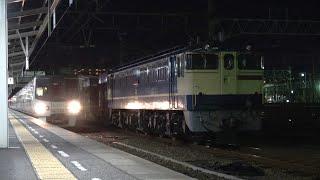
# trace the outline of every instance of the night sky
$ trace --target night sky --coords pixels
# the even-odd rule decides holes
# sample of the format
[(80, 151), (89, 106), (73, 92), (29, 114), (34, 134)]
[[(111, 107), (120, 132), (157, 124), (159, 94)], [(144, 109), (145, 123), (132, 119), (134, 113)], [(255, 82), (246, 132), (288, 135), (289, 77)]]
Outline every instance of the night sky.
[[(61, 18), (61, 20), (46, 44), (41, 48), (32, 56), (32, 69), (43, 69), (50, 70), (62, 67), (98, 67), (109, 68), (120, 64), (127, 63), (135, 59), (178, 45), (184, 45), (198, 37), (202, 42), (206, 42), (208, 38), (208, 2), (205, 0), (177, 0), (173, 1), (167, 0), (157, 1), (143, 0), (135, 1), (121, 0), (99, 1), (98, 5), (92, 1), (80, 0), (76, 6), (69, 9), (65, 16)], [(304, 20), (320, 20), (320, 16), (317, 7), (319, 7), (316, 1), (264, 1), (242, 0), (240, 1), (228, 0), (215, 1), (214, 13), (217, 18), (281, 19)], [(242, 49), (250, 43), (256, 50), (268, 52), (285, 53), (296, 52), (303, 53), (316, 52), (319, 46), (319, 37), (304, 37), (262, 36), (242, 36), (230, 39), (222, 43), (221, 46)], [(140, 17), (140, 26), (136, 25), (136, 20), (134, 16), (116, 17), (116, 22), (120, 24), (120, 29), (114, 30), (107, 29), (112, 23), (110, 16), (101, 14), (93, 16), (89, 14), (96, 11), (103, 12), (142, 13), (164, 13), (189, 14), (189, 19), (187, 27), (183, 24), (184, 20), (171, 18), (165, 19), (165, 29), (160, 25), (161, 18)], [(89, 43), (84, 43), (85, 35), (91, 33), (91, 38)]]

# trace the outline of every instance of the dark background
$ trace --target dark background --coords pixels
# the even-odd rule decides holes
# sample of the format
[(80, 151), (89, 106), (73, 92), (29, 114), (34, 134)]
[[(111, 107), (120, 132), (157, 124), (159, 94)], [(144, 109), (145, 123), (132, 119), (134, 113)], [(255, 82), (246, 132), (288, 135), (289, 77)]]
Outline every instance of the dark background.
[[(268, 54), (267, 67), (285, 67), (291, 64), (303, 68), (311, 62), (318, 62), (317, 52), (319, 48), (319, 36), (255, 35), (241, 35), (226, 39), (222, 42), (213, 42), (209, 36), (209, 19), (213, 18), (217, 20), (228, 18), (263, 19), (296, 20), (311, 20), (316, 21), (320, 20), (319, 7), (317, 1), (277, 1), (273, 0), (265, 1), (241, 0), (212, 0), (211, 7), (208, 7), (208, 0), (164, 0), (160, 1), (142, 0), (79, 0), (70, 8), (60, 8), (60, 20), (57, 27), (45, 43), (40, 43), (31, 58), (32, 69), (46, 70), (51, 72), (63, 67), (77, 68), (88, 67), (110, 68), (159, 51), (177, 46), (186, 45), (191, 42), (212, 43), (219, 47), (243, 50), (250, 44), (253, 50)], [(140, 12), (138, 24), (136, 16)], [(111, 13), (117, 14), (112, 18)], [(290, 58), (294, 54), (300, 54)], [(158, 14), (153, 16), (149, 13)], [(120, 16), (121, 13), (128, 14)]]

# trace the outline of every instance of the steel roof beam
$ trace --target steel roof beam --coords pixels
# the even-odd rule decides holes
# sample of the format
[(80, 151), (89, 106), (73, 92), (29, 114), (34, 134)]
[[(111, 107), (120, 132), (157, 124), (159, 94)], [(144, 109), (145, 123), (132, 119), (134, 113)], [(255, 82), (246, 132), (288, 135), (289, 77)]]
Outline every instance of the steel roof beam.
[(47, 30), (48, 26), (49, 19), (52, 14), (53, 10), (55, 10), (58, 5), (59, 4), (61, 0), (54, 0), (52, 3), (51, 7), (50, 5), (50, 12), (49, 14), (47, 13), (44, 19), (42, 24), (39, 29), (38, 33), (35, 38), (33, 42), (29, 51), (30, 56), (33, 52), (41, 36), (45, 30), (46, 28)]
[(14, 74), (21, 74), (21, 73), (23, 69), (22, 66), (21, 68), (13, 69), (10, 71)]
[[(11, 50), (7, 52), (10, 53), (8, 54), (16, 52), (23, 51), (22, 49), (18, 47), (13, 47), (15, 48), (9, 49)], [(10, 60), (12, 59), (11, 57)]]
[(22, 2), (24, 0), (6, 0), (8, 4), (18, 2)]
[[(26, 32), (20, 33), (20, 35), (21, 37), (34, 36), (39, 32), (37, 31), (28, 31), (30, 32)], [(15, 33), (15, 34), (8, 35), (8, 39), (10, 40), (13, 39), (19, 39), (19, 35)]]
[(47, 11), (47, 7), (42, 7), (40, 8), (33, 9), (27, 10), (26, 10), (15, 12), (8, 13), (8, 14), (7, 18), (10, 19), (20, 17), (35, 15), (39, 14), (43, 14), (47, 13), (48, 9)]
[(8, 51), (9, 52), (13, 52), (22, 50), (21, 49), (21, 47), (17, 46), (12, 46), (14, 47), (10, 47)]
[(12, 72), (14, 74), (21, 74), (22, 68), (14, 68), (11, 70), (9, 71)]
[(19, 59), (15, 59), (11, 61), (9, 60), (11, 65), (12, 62), (13, 64), (16, 63), (20, 63), (21, 61), (25, 62), (24, 57), (20, 57)]
[(25, 56), (18, 56), (14, 57), (10, 58), (9, 64), (10, 63), (18, 63), (22, 61), (26, 62), (25, 61)]
[(23, 65), (25, 64), (21, 64), (21, 66), (16, 65), (18, 66), (9, 67), (12, 71), (19, 70), (21, 71), (23, 69)]
[(10, 67), (23, 66), (25, 63), (25, 61), (21, 61), (21, 62), (14, 63), (10, 63), (9, 66)]
[(22, 51), (17, 51), (19, 52), (10, 53), (9, 52), (8, 57), (12, 57), (20, 55), (24, 55), (24, 52)]
[(213, 30), (213, 34), (223, 33), (225, 38), (231, 38), (240, 35), (274, 35), (279, 36), (277, 35), (286, 36), (320, 36), (320, 21), (310, 20), (298, 20), (276, 19), (219, 19), (216, 23), (215, 27)]
[(12, 40), (14, 41), (11, 41), (9, 47), (8, 46), (8, 50), (9, 52), (11, 48), (18, 46), (20, 46), (20, 41), (16, 40)]
[(42, 22), (40, 20), (39, 22), (35, 21), (36, 22), (32, 22), (20, 24), (9, 24), (8, 27), (8, 31), (9, 31), (20, 29), (24, 29), (31, 28), (37, 26), (41, 26)]
[[(25, 61), (19, 61), (19, 62), (11, 63), (9, 64), (9, 69), (12, 70), (12, 67), (16, 67), (20, 65), (20, 66), (24, 66), (24, 65), (26, 62)], [(12, 66), (13, 65), (13, 66)], [(10, 69), (11, 68), (11, 69)], [(13, 68), (14, 69), (14, 68)]]

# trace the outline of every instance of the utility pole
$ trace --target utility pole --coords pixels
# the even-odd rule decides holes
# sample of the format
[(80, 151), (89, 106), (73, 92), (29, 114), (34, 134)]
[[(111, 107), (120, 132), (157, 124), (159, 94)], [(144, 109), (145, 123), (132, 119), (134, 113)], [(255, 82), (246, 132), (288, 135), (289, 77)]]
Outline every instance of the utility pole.
[(8, 45), (7, 20), (7, 1), (5, 0), (0, 0), (0, 105), (0, 148), (7, 148), (8, 146), (8, 99), (7, 101), (8, 93), (8, 86), (7, 82), (8, 78), (7, 74), (8, 70), (8, 49), (7, 51)]

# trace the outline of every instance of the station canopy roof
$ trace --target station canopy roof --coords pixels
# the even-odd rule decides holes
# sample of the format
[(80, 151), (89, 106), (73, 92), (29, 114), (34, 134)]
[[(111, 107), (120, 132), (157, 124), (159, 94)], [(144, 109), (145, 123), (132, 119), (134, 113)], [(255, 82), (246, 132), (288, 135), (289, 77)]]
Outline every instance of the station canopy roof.
[[(9, 76), (14, 77), (18, 76), (22, 73), (25, 68), (26, 62), (26, 57), (30, 56), (34, 50), (41, 36), (45, 31), (45, 29), (48, 25), (48, 18), (47, 16), (49, 11), (48, 6), (48, 0), (7, 0), (7, 8), (8, 30), (8, 60)], [(50, 0), (50, 8), (53, 9), (56, 7), (60, 0)]]

